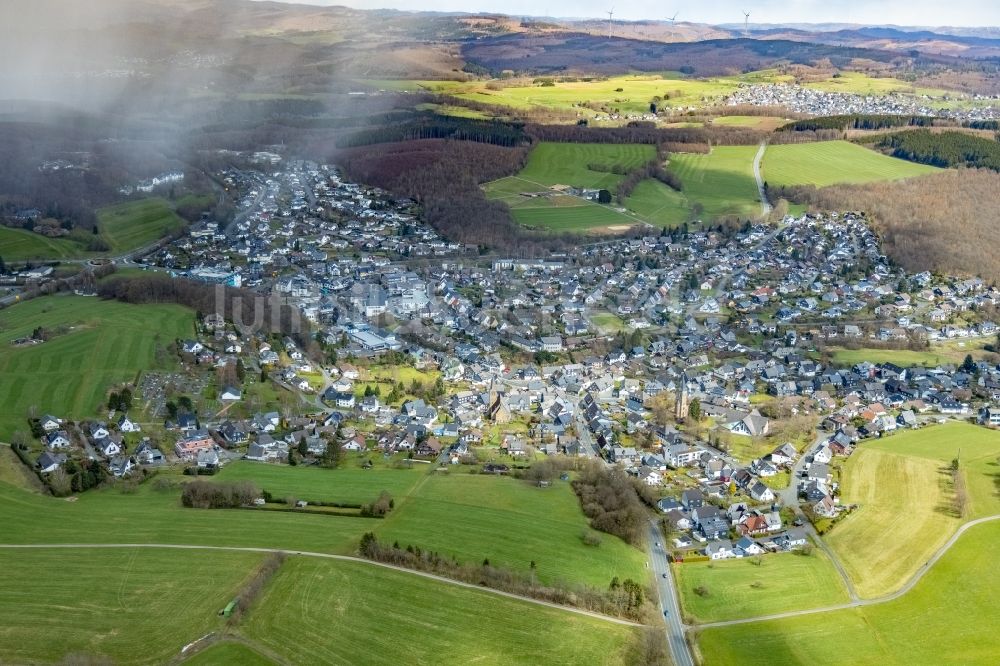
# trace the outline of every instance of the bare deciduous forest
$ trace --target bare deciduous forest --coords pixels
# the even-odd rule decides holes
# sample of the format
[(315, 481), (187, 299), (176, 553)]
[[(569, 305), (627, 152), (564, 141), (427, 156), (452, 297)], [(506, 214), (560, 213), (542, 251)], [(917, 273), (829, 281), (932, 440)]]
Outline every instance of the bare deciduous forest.
[(826, 188), (800, 187), (771, 190), (770, 195), (808, 204), (812, 208), (831, 210), (859, 210), (868, 213), (882, 237), (886, 253), (895, 261), (911, 271), (933, 270), (958, 274), (977, 274), (990, 281), (1000, 281), (1000, 259), (993, 243), (996, 236), (996, 196), (1000, 189), (1000, 174), (984, 169), (960, 169), (903, 181), (835, 186)]

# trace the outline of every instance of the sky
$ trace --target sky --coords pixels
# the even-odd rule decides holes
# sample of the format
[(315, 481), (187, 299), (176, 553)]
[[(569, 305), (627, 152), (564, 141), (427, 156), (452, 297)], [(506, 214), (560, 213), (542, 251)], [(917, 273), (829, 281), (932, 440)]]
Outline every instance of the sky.
[(751, 11), (750, 23), (819, 23), (826, 22), (913, 26), (1000, 26), (1000, 4), (992, 0), (888, 0), (717, 0), (713, 2), (682, 0), (666, 0), (659, 2), (644, 0), (296, 0), (305, 4), (344, 5), (360, 9), (391, 8), (406, 10), (422, 10), (484, 12), (490, 11), (512, 15), (606, 18), (608, 10), (613, 8), (615, 17), (624, 20), (661, 20), (678, 12), (677, 20), (699, 23), (743, 23), (743, 11)]

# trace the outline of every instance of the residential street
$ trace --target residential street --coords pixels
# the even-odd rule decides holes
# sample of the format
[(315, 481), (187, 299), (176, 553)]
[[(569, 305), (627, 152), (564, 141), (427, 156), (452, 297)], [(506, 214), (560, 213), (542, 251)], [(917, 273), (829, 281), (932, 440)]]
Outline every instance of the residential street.
[(853, 583), (836, 554), (816, 531), (812, 523), (801, 510), (798, 500), (798, 484), (806, 467), (806, 459), (829, 437), (828, 433), (818, 432), (815, 440), (807, 447), (803, 451), (791, 469), (791, 476), (788, 487), (778, 492), (778, 497), (783, 505), (792, 508), (798, 518), (802, 518), (803, 524), (802, 528), (814, 544), (824, 551), (842, 579), (852, 602), (858, 601), (859, 599)]

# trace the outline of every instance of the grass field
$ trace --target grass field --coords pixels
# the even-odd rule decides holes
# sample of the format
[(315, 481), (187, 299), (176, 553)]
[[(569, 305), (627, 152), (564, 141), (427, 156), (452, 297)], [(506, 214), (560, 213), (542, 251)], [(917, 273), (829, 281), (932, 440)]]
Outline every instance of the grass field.
[(596, 164), (608, 168), (618, 166), (627, 170), (635, 168), (655, 157), (654, 146), (641, 144), (597, 144), (541, 142), (533, 149), (525, 168), (517, 175), (520, 179), (545, 186), (560, 184), (583, 188), (605, 189), (614, 190), (623, 177), (617, 174), (589, 169), (587, 165)]
[[(964, 423), (952, 423), (903, 433), (862, 445), (846, 463), (842, 473), (842, 503), (859, 503), (860, 508), (847, 517), (825, 537), (840, 559), (862, 597), (874, 597), (897, 590), (954, 532), (965, 520), (1000, 511), (995, 485), (998, 476), (996, 459), (1000, 452), (1000, 433)], [(965, 516), (959, 516), (954, 510), (948, 463), (960, 453), (970, 500)]]
[[(19, 261), (27, 259), (61, 259), (78, 258), (106, 254), (117, 255), (147, 246), (170, 233), (182, 228), (187, 222), (175, 214), (172, 205), (162, 198), (148, 198), (104, 207), (97, 210), (99, 235), (111, 246), (108, 252), (89, 252), (80, 241), (74, 238), (52, 239), (29, 231), (0, 226), (0, 255), (7, 261)], [(211, 204), (213, 198), (192, 195), (178, 200), (177, 204)]]
[[(496, 565), (527, 571), (535, 560), (539, 578), (605, 586), (615, 576), (645, 581), (644, 553), (605, 533), (598, 547), (584, 545), (580, 536), (589, 527), (567, 482), (543, 490), (513, 479), (463, 474), (430, 477), (424, 471), (380, 470), (317, 470), (235, 464), (222, 473), (221, 479), (252, 478), (266, 488), (309, 489), (300, 496), (322, 492), (325, 478), (350, 480), (322, 500), (370, 501), (386, 486), (395, 498), (395, 510), (383, 520), (244, 510), (194, 510), (181, 507), (178, 489), (156, 490), (156, 480), (146, 483), (134, 494), (124, 495), (112, 489), (84, 493), (74, 503), (33, 494), (0, 483), (0, 515), (5, 515), (5, 538), (22, 543), (69, 543), (87, 540), (103, 543), (173, 543), (273, 547), (337, 553), (353, 553), (364, 531), (375, 531), (380, 539), (416, 545), (477, 564), (487, 557)], [(366, 486), (365, 474), (379, 481)]]
[(315, 467), (292, 467), (243, 461), (238, 461), (226, 466), (219, 475), (220, 479), (229, 481), (240, 479), (252, 480), (259, 488), (269, 490), (277, 499), (292, 495), (298, 499), (352, 503), (364, 503), (374, 501), (382, 490), (386, 490), (395, 498), (405, 496), (416, 483), (420, 481), (427, 472), (426, 466), (418, 466), (412, 469), (394, 469), (386, 467), (376, 467), (367, 470), (357, 467), (343, 468), (334, 470)]
[(0, 226), (0, 256), (7, 262), (20, 261), (28, 259), (60, 259), (74, 257), (84, 254), (84, 249), (79, 243), (68, 239), (53, 239), (26, 230)]
[[(634, 144), (579, 144), (543, 142), (534, 148), (525, 167), (519, 174), (486, 184), (487, 197), (502, 201), (511, 207), (512, 214), (518, 222), (526, 226), (551, 231), (584, 231), (597, 228), (620, 225), (629, 226), (644, 221), (608, 205), (602, 205), (574, 196), (553, 194), (548, 188), (555, 185), (615, 191), (623, 176), (605, 171), (590, 170), (587, 165), (596, 164), (609, 168), (617, 166), (627, 169), (636, 168), (656, 156), (653, 146)], [(553, 196), (537, 197), (525, 197), (522, 193), (546, 192)]]
[[(193, 334), (193, 317), (190, 310), (174, 305), (132, 305), (77, 296), (54, 296), (35, 299), (0, 311), (0, 439), (7, 439), (16, 430), (27, 429), (25, 420), (29, 407), (36, 406), (39, 414), (50, 413), (62, 418), (80, 418), (92, 416), (103, 402), (106, 391), (113, 384), (134, 380), (138, 373), (154, 365), (154, 353), (157, 345), (166, 346), (176, 338)], [(25, 347), (12, 347), (8, 341), (27, 336), (38, 326), (53, 330), (61, 326), (69, 327), (67, 331), (42, 344)]]
[[(685, 617), (700, 622), (709, 622), (819, 607), (849, 601), (848, 596), (842, 580), (825, 554), (816, 548), (809, 556), (792, 553), (761, 556), (759, 566), (749, 559), (738, 559), (715, 562), (686, 563), (673, 565), (681, 602)], [(707, 596), (700, 596), (693, 591), (703, 585), (709, 592)]]
[(715, 146), (710, 154), (688, 154), (680, 153), (671, 155), (669, 168), (679, 176), (683, 184), (683, 193), (691, 205), (701, 204), (705, 218), (726, 215), (757, 216), (760, 212), (759, 197), (752, 169), (753, 160), (757, 150), (757, 146)]
[(43, 492), (44, 488), (36, 475), (24, 465), (9, 446), (0, 444), (0, 482), (31, 492)]
[(415, 545), (456, 557), (459, 561), (480, 563), (486, 557), (493, 564), (529, 572), (531, 561), (536, 561), (538, 577), (544, 581), (564, 580), (605, 587), (614, 576), (644, 581), (648, 576), (643, 552), (608, 534), (601, 534), (602, 543), (596, 547), (584, 545), (580, 536), (589, 529), (576, 497), (566, 482), (556, 481), (551, 488), (537, 488), (519, 480), (480, 475), (451, 474), (433, 476), (414, 488), (407, 498), (396, 500), (396, 509), (384, 520), (379, 522), (376, 534), (384, 541)]
[(291, 558), (283, 566), (246, 619), (242, 632), (294, 664), (336, 663), (341, 664), (633, 664), (628, 652), (634, 629), (412, 576), (359, 564)]
[(616, 230), (642, 222), (658, 226), (673, 226), (694, 218), (712, 219), (724, 215), (756, 216), (760, 211), (759, 198), (752, 170), (752, 161), (757, 149), (752, 146), (719, 146), (707, 155), (678, 153), (671, 155), (669, 168), (680, 176), (684, 191), (678, 192), (655, 180), (642, 181), (624, 203), (624, 209), (619, 209), (617, 204), (603, 205), (566, 195), (527, 197), (524, 193), (546, 192), (551, 185), (614, 189), (622, 176), (588, 169), (589, 163), (620, 164), (628, 168), (639, 165), (653, 157), (651, 146), (627, 145), (541, 143), (532, 153), (526, 168), (516, 176), (505, 178), (486, 185), (487, 197), (507, 203), (516, 221), (528, 227), (553, 231), (587, 231), (601, 228)]
[(685, 194), (674, 190), (661, 182), (651, 179), (646, 179), (638, 184), (626, 201), (626, 206), (644, 220), (656, 226), (675, 226), (687, 220), (691, 214), (690, 204)]
[(98, 228), (101, 234), (109, 244), (111, 254), (119, 254), (141, 248), (151, 244), (170, 233), (181, 228), (186, 224), (184, 220), (176, 215), (168, 202), (161, 198), (150, 198), (108, 206), (97, 210)]
[(903, 179), (938, 172), (938, 168), (894, 158), (845, 141), (830, 141), (815, 143), (768, 146), (762, 162), (762, 176), (769, 185), (774, 186), (809, 184), (821, 187), (841, 183), (865, 183), (874, 181)]
[[(69, 655), (84, 655), (133, 664), (166, 664), (184, 645), (223, 625), (217, 611), (232, 599), (240, 585), (261, 559), (260, 554), (157, 550), (124, 548), (107, 550), (40, 549), (22, 552), (0, 549), (0, 567), (4, 571), (0, 609), (0, 662), (13, 663), (61, 662)], [(68, 660), (64, 663), (98, 663)]]
[(182, 662), (186, 666), (269, 666), (275, 663), (244, 644), (230, 641), (223, 641), (214, 644)]
[[(708, 79), (670, 78), (630, 75), (592, 81), (558, 82), (551, 86), (532, 85), (503, 88), (499, 90), (489, 90), (480, 82), (461, 84), (444, 83), (435, 85), (439, 90), (467, 100), (521, 109), (543, 107), (578, 112), (582, 102), (605, 105), (625, 113), (648, 113), (650, 101), (656, 96), (663, 98), (660, 103), (661, 107), (704, 105), (736, 89), (739, 79), (735, 77), (727, 77)], [(594, 115), (588, 110), (582, 109), (588, 115)]]
[(617, 333), (626, 330), (627, 327), (625, 323), (619, 316), (609, 312), (604, 312), (593, 315), (589, 320), (603, 332), (610, 333)]
[(859, 72), (844, 71), (837, 77), (832, 77), (822, 81), (804, 84), (804, 87), (831, 92), (849, 93), (867, 95), (884, 95), (892, 93), (901, 93), (911, 95), (926, 95), (937, 97), (946, 95), (955, 96), (956, 92), (932, 88), (916, 87), (912, 84), (895, 78), (875, 78)]
[(772, 131), (781, 126), (789, 122), (788, 119), (776, 117), (762, 116), (721, 116), (714, 119), (711, 123), (714, 125), (736, 127), (745, 127), (769, 131)]
[(995, 565), (1000, 552), (1000, 523), (995, 522), (974, 527), (968, 531), (909, 593), (894, 601), (867, 607), (701, 631), (699, 641), (705, 663), (715, 666), (760, 664), (770, 666), (801, 664), (867, 666), (909, 666), (913, 664), (991, 664), (996, 662), (996, 645), (991, 637), (1000, 623), (1000, 606), (996, 604), (995, 591), (1000, 588), (1000, 569)]
[(833, 362), (839, 365), (849, 367), (865, 361), (872, 363), (892, 363), (902, 366), (935, 366), (948, 363), (961, 364), (968, 353), (977, 359), (989, 354), (982, 347), (982, 343), (968, 343), (963, 346), (951, 343), (943, 344), (935, 344), (926, 350), (919, 351), (863, 348), (859, 349), (843, 349), (831, 348)]
[(362, 534), (374, 528), (377, 520), (358, 518), (332, 518), (327, 516), (246, 510), (198, 510), (181, 507), (178, 489), (156, 490), (155, 480), (145, 483), (135, 494), (123, 494), (113, 489), (89, 491), (72, 502), (29, 493), (0, 483), (0, 515), (4, 516), (4, 541), (15, 543), (77, 543), (84, 541), (99, 543), (168, 543), (285, 548), (345, 554), (354, 552)]

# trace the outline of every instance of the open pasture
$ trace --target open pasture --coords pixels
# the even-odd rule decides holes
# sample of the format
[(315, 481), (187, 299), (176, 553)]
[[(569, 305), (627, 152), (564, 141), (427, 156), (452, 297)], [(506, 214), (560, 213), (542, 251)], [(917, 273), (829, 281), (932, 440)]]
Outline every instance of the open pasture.
[[(134, 380), (139, 373), (156, 366), (156, 349), (192, 334), (194, 318), (191, 310), (175, 305), (134, 305), (77, 296), (53, 296), (31, 300), (0, 311), (0, 438), (8, 438), (15, 430), (27, 430), (26, 418), (30, 408), (35, 407), (39, 415), (51, 413), (61, 418), (79, 419), (94, 416), (103, 403), (106, 392), (112, 385)], [(41, 344), (18, 346), (9, 343), (13, 340), (30, 336), (37, 326), (52, 331), (52, 338)]]
[(183, 227), (186, 223), (183, 219), (176, 215), (168, 202), (161, 198), (148, 198), (104, 207), (97, 211), (98, 229), (110, 246), (110, 254), (120, 254), (144, 247)]
[(829, 141), (824, 142), (768, 146), (762, 162), (762, 176), (770, 186), (797, 185), (815, 185), (819, 187), (844, 183), (852, 184), (888, 180), (899, 180), (939, 172), (938, 168), (890, 157), (864, 147), (844, 141)]
[[(288, 663), (305, 664), (333, 663), (350, 664), (540, 664), (544, 663), (625, 665), (633, 662), (630, 653), (636, 629), (494, 595), (362, 564), (293, 557), (284, 564), (244, 623), (243, 634), (285, 658)], [(294, 627), (294, 638), (289, 637), (288, 628)]]
[(802, 664), (830, 665), (907, 666), (914, 664), (990, 664), (996, 660), (996, 647), (991, 637), (1000, 623), (1000, 609), (995, 600), (995, 592), (1000, 586), (1000, 570), (995, 563), (1000, 551), (1000, 521), (970, 528), (913, 589), (898, 599), (877, 605), (770, 621), (707, 629), (700, 632), (698, 641), (705, 663), (719, 666), (736, 665), (788, 666)]
[(391, 543), (398, 540), (402, 547), (410, 544), (467, 562), (479, 563), (488, 558), (495, 565), (528, 572), (533, 560), (540, 580), (550, 582), (559, 580), (605, 587), (614, 576), (646, 581), (645, 554), (611, 535), (600, 533), (601, 545), (585, 546), (581, 536), (591, 529), (568, 482), (556, 481), (548, 488), (539, 488), (518, 480), (486, 475), (448, 474), (433, 476), (415, 487), (409, 496), (396, 502), (396, 508), (375, 530), (379, 539)]
[(24, 551), (0, 548), (0, 566), (4, 572), (0, 602), (0, 661), (7, 663), (94, 663), (82, 659), (101, 659), (130, 664), (163, 664), (180, 653), (181, 647), (224, 625), (218, 613), (234, 596), (263, 556), (257, 553), (187, 551), (135, 548), (105, 549), (35, 549)]
[[(899, 589), (934, 552), (967, 520), (1000, 512), (1000, 501), (995, 490), (1000, 473), (997, 458), (1000, 454), (1000, 433), (964, 423), (950, 423), (901, 433), (861, 445), (844, 466), (842, 473), (841, 503), (860, 505), (825, 537), (840, 559), (862, 597), (875, 597)], [(962, 512), (958, 510), (949, 464), (957, 456), (969, 497)]]
[[(710, 622), (825, 606), (849, 601), (846, 588), (827, 556), (820, 549), (815, 549), (808, 555), (793, 553), (771, 554), (755, 558), (732, 559), (718, 562), (700, 562), (676, 564), (673, 568), (685, 616), (698, 622)], [(702, 587), (707, 593), (701, 596), (694, 591)]]

